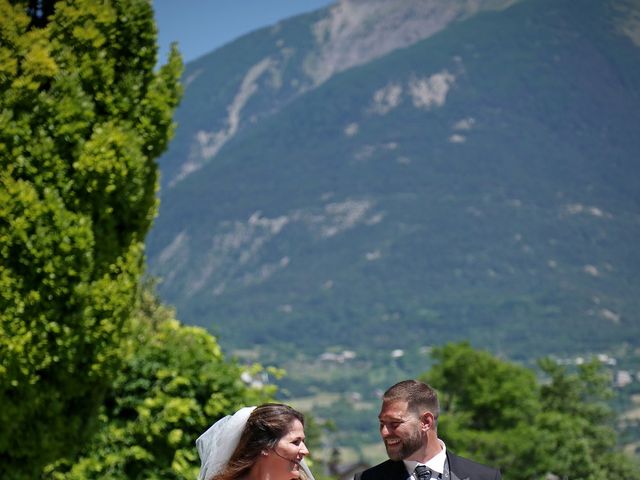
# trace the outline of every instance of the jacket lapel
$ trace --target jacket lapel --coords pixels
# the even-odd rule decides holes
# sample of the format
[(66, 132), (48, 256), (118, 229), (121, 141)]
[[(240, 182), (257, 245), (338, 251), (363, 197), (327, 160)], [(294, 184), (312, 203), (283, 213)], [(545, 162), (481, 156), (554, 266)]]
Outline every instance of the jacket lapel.
[(403, 461), (393, 461), (390, 466), (391, 468), (391, 473), (390, 478), (393, 478), (407, 480), (411, 478), (411, 474), (406, 469)]
[(457, 456), (447, 451), (447, 460), (449, 464), (450, 476), (450, 480), (470, 480), (470, 477), (463, 472), (460, 471), (459, 466), (457, 460)]

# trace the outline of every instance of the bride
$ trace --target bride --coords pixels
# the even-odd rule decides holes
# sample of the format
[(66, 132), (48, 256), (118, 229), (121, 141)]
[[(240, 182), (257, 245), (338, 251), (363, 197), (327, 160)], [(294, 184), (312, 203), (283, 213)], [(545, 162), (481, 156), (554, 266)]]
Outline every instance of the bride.
[(286, 405), (271, 403), (253, 407), (245, 407), (215, 423), (195, 441), (202, 463), (198, 480), (315, 480), (303, 460), (309, 452), (304, 442), (304, 418), (301, 413)]

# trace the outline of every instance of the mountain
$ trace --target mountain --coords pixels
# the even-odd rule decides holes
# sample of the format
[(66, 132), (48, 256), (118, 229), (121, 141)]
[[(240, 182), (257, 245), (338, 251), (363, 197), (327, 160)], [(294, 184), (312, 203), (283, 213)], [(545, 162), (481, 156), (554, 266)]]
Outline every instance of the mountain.
[(175, 305), (183, 322), (209, 327), (229, 348), (262, 348), (319, 353), (330, 347), (377, 350), (435, 345), (462, 338), (514, 358), (610, 350), (623, 345), (640, 346), (640, 252), (636, 246), (640, 232), (640, 2), (618, 0), (423, 1), (344, 0), (329, 8), (293, 18), (246, 36), (187, 65), (184, 77), (185, 97), (177, 113), (177, 134), (160, 164), (163, 177), (160, 212), (146, 245), (150, 273), (161, 277), (160, 296)]
[(173, 186), (212, 160), (224, 145), (244, 129), (282, 109), (288, 102), (323, 83), (337, 73), (379, 57), (395, 49), (410, 45), (443, 29), (450, 23), (468, 17), (482, 10), (501, 9), (515, 0), (471, 0), (433, 1), (399, 0), (392, 2), (381, 0), (351, 0), (338, 3), (334, 7), (298, 17), (244, 37), (207, 57), (188, 65), (184, 78), (188, 91), (178, 117), (181, 127), (168, 155), (173, 161), (163, 163), (164, 183)]

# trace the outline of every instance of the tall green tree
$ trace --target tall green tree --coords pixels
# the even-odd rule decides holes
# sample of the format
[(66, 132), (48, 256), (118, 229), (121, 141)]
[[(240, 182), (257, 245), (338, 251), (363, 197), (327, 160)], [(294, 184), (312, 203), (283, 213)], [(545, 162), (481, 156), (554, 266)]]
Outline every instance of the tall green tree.
[[(533, 457), (538, 434), (532, 426), (541, 408), (539, 390), (534, 372), (524, 367), (498, 359), (488, 352), (473, 349), (467, 342), (434, 349), (433, 357), (436, 362), (427, 375), (427, 381), (439, 390), (442, 410), (439, 431), (452, 450), (475, 460), (500, 467), (507, 474), (505, 478), (537, 478), (537, 459)], [(511, 470), (518, 471), (518, 477), (510, 477)]]
[(614, 416), (607, 402), (611, 394), (610, 381), (598, 363), (589, 363), (572, 372), (549, 359), (541, 360), (538, 375), (533, 370), (498, 358), (485, 351), (474, 350), (468, 343), (446, 345), (434, 350), (435, 365), (423, 378), (439, 390), (443, 412), (439, 430), (449, 448), (470, 458), (500, 467), (506, 480), (525, 480), (551, 478), (593, 480), (606, 477), (633, 480), (640, 479), (640, 470), (633, 460), (616, 449), (616, 436), (612, 421)]
[[(194, 441), (216, 420), (242, 406), (258, 404), (273, 398), (276, 388), (267, 383), (247, 384), (241, 380), (241, 367), (234, 362), (226, 360), (215, 338), (201, 328), (181, 325), (176, 319), (172, 310), (160, 304), (151, 290), (144, 289), (131, 324), (125, 366), (119, 373), (101, 411), (98, 432), (77, 457), (68, 458), (48, 467), (45, 478), (64, 480), (104, 479), (115, 480), (183, 479), (188, 480), (197, 478), (200, 463)], [(251, 377), (256, 378), (266, 372), (258, 365), (254, 365)]]
[(560, 477), (593, 479), (607, 477), (634, 480), (640, 479), (640, 463), (621, 453), (618, 448), (617, 434), (614, 429), (615, 415), (610, 406), (609, 400), (613, 397), (610, 376), (604, 372), (600, 363), (594, 360), (578, 366), (573, 372), (549, 359), (542, 359), (540, 363), (541, 370), (547, 379), (540, 387), (542, 406), (542, 411), (536, 421), (540, 431), (545, 432), (540, 448), (540, 457), (548, 461), (548, 470), (557, 473)]
[(42, 466), (77, 449), (92, 433), (99, 406), (123, 360), (121, 352), (124, 331), (132, 309), (143, 262), (143, 240), (156, 212), (157, 167), (154, 159), (166, 148), (172, 129), (172, 113), (179, 100), (181, 61), (175, 48), (164, 66), (156, 70), (156, 32), (149, 0), (60, 0), (54, 3), (51, 16), (35, 20), (26, 0), (0, 0), (0, 478), (35, 478)]

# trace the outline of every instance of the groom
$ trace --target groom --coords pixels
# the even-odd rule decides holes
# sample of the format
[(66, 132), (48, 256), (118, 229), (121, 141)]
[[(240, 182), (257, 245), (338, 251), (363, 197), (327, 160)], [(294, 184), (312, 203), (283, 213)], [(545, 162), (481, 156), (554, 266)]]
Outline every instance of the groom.
[(379, 419), (380, 432), (390, 459), (355, 475), (353, 480), (501, 480), (500, 471), (455, 455), (446, 449), (445, 443), (437, 437), (437, 423), (439, 412), (439, 405), (436, 392), (428, 385), (414, 380), (405, 380), (394, 385), (384, 393)]

